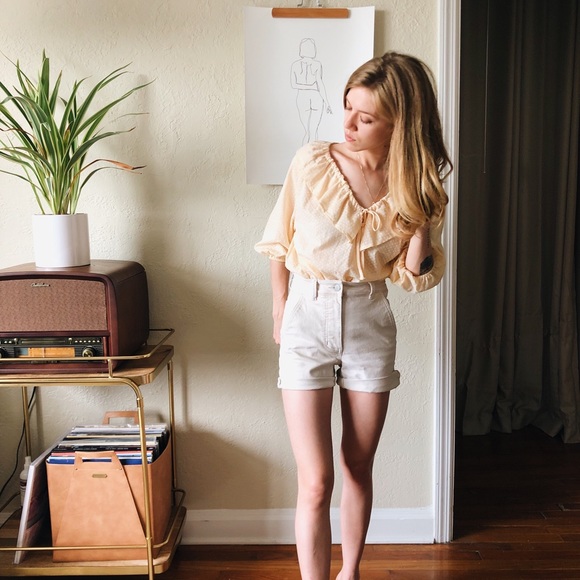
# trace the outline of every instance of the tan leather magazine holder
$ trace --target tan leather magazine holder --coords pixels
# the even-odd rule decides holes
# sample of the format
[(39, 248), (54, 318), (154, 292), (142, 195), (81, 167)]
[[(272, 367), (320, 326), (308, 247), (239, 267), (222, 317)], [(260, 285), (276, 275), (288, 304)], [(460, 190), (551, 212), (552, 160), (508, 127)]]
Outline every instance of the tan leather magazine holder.
[[(74, 465), (47, 464), (52, 540), (54, 546), (145, 546), (145, 508), (142, 465), (122, 465), (114, 451), (76, 452)], [(151, 520), (153, 544), (160, 544), (164, 539), (170, 515), (172, 502), (172, 486), (171, 439), (161, 454), (153, 463), (147, 465), (151, 503)], [(122, 560), (145, 560), (148, 552), (143, 548), (123, 548), (59, 550), (53, 550), (53, 560), (62, 562)], [(126, 417), (138, 422), (137, 412), (127, 411), (112, 411), (105, 415), (104, 424), (108, 424), (111, 418)], [(157, 555), (160, 549), (154, 549), (152, 554)]]
[[(51, 502), (58, 502), (61, 519), (53, 523), (53, 541), (55, 546), (81, 546), (144, 545), (145, 537), (123, 466), (113, 451), (105, 452), (75, 453), (74, 470), (67, 490), (63, 484), (61, 497), (57, 499), (51, 492)], [(143, 550), (116, 549), (116, 550), (103, 549), (99, 550), (54, 550), (54, 561), (71, 561), (129, 560), (143, 558)]]

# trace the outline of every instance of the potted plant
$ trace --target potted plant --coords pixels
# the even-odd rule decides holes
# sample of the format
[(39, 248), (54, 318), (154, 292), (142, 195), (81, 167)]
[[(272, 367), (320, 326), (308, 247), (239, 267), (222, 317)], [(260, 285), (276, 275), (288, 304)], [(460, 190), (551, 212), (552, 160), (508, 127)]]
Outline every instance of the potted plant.
[[(62, 70), (51, 87), (50, 63), (44, 51), (38, 80), (34, 81), (21, 69), (19, 62), (14, 63), (18, 85), (11, 90), (0, 81), (0, 157), (18, 166), (19, 172), (0, 168), (2, 172), (18, 177), (30, 184), (41, 213), (33, 217), (33, 229), (36, 265), (42, 267), (67, 267), (89, 264), (90, 258), (87, 215), (76, 212), (80, 195), (87, 182), (100, 170), (111, 167), (132, 172), (141, 168), (110, 159), (88, 158), (93, 146), (103, 140), (134, 129), (102, 130), (103, 123), (111, 109), (148, 84), (136, 86), (105, 104), (95, 107), (96, 99), (103, 89), (127, 73), (128, 64), (115, 70), (98, 81), (83, 98), (81, 91), (86, 79), (76, 80), (65, 96), (61, 85)], [(57, 248), (50, 249), (50, 237), (54, 233)], [(61, 225), (70, 223), (70, 232), (60, 231)], [(74, 234), (80, 234), (81, 240), (74, 241)], [(58, 225), (42, 226), (51, 221)], [(64, 252), (62, 256), (55, 255), (60, 251)]]

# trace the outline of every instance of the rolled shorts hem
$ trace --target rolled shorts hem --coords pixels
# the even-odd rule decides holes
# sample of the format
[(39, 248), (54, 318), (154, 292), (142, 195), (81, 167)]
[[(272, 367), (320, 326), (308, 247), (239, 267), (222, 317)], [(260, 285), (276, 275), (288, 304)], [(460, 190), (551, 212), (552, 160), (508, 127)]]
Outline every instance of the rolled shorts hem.
[(400, 374), (396, 372), (389, 377), (377, 379), (347, 379), (339, 378), (335, 381), (333, 378), (325, 379), (309, 379), (293, 380), (290, 386), (283, 384), (281, 378), (278, 378), (278, 388), (284, 390), (317, 390), (335, 387), (337, 385), (347, 390), (362, 392), (375, 393), (389, 392), (399, 386), (400, 382)]
[(373, 393), (378, 393), (387, 392), (392, 390), (399, 386), (400, 382), (400, 375), (398, 371), (395, 371), (391, 376), (377, 379), (347, 379), (340, 377), (337, 380), (338, 385), (342, 388), (353, 391)]

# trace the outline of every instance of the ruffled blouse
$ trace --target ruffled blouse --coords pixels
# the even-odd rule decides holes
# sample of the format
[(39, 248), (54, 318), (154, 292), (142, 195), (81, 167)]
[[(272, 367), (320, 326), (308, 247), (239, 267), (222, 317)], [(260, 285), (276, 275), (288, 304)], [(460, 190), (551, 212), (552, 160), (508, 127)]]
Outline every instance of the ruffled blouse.
[(385, 196), (368, 208), (361, 207), (330, 152), (330, 142), (313, 142), (302, 147), (295, 155), (275, 206), (269, 217), (262, 239), (255, 246), (256, 251), (274, 260), (283, 261), (290, 272), (308, 279), (335, 280), (346, 282), (383, 280), (388, 278), (408, 291), (419, 292), (430, 289), (440, 281), (445, 267), (445, 259), (441, 241), (441, 226), (431, 228), (434, 267), (426, 274), (416, 275), (405, 267), (408, 243), (396, 236), (390, 226), (393, 212), (389, 195)]

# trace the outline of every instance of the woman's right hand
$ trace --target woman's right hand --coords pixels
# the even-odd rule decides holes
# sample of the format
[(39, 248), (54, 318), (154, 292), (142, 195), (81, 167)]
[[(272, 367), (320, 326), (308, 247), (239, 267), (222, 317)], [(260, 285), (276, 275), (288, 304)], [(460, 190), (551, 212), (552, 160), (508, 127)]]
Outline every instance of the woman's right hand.
[(273, 308), (272, 313), (274, 325), (273, 332), (273, 337), (276, 344), (280, 345), (280, 333), (284, 311), (288, 294), (288, 290), (289, 272), (282, 261), (270, 260), (271, 280), (273, 303)]
[(273, 338), (276, 344), (280, 345), (280, 334), (282, 322), (286, 301), (286, 299), (278, 299), (274, 300), (272, 316), (273, 316)]

